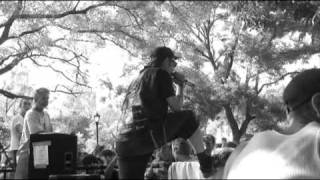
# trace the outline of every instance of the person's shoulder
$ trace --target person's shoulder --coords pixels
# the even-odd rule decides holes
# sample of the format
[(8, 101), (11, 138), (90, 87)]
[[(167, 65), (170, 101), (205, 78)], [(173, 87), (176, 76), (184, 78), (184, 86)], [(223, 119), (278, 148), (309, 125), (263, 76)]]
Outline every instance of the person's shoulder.
[(25, 117), (29, 116), (34, 113), (33, 110), (34, 109), (29, 109), (27, 112), (26, 110)]
[(47, 116), (49, 116), (49, 113), (45, 110), (44, 109), (44, 114)]
[(248, 142), (252, 141), (256, 141), (256, 140), (260, 141), (260, 139), (264, 139), (270, 137), (271, 137), (277, 134), (274, 130), (266, 130), (264, 131), (259, 132), (255, 134), (254, 134), (250, 140), (248, 140)]
[(168, 73), (167, 71), (160, 68), (159, 67), (156, 71), (157, 77), (160, 78), (166, 79), (170, 79), (171, 75), (170, 77), (169, 71)]
[(156, 69), (157, 73), (169, 75), (169, 72), (160, 68), (158, 68)]
[(19, 122), (22, 118), (23, 120), (23, 118), (19, 113), (15, 115), (14, 115), (12, 119), (12, 122), (15, 123)]
[(251, 140), (240, 142), (240, 144), (231, 152), (233, 153), (230, 153), (225, 163), (224, 169), (223, 178), (227, 177), (227, 173), (228, 174), (230, 169), (234, 162), (238, 157), (242, 151), (246, 148), (248, 144), (252, 139)]
[(309, 130), (308, 131), (312, 129), (319, 130), (320, 130), (320, 123), (316, 121), (313, 121), (309, 123), (303, 128), (305, 129)]
[(159, 76), (170, 76), (169, 72), (161, 68), (157, 67), (151, 67), (149, 68), (148, 68), (145, 70), (145, 74), (156, 74), (157, 76), (161, 75)]
[(35, 110), (32, 108), (30, 109), (26, 112), (25, 117), (26, 118), (34, 117), (36, 114)]

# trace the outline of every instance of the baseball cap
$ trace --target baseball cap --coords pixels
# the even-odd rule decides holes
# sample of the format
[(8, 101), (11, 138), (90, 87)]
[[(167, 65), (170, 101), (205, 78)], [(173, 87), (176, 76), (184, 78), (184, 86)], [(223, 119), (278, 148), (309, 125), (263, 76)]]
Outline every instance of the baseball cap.
[(310, 69), (304, 71), (300, 73), (292, 79), (285, 89), (283, 93), (283, 99), (286, 105), (287, 105), (293, 110), (300, 106), (301, 105), (309, 101), (315, 93), (320, 92), (320, 69)]
[(175, 55), (173, 51), (169, 48), (165, 46), (163, 46), (155, 48), (153, 52), (151, 54), (151, 58), (161, 59), (163, 60), (168, 57), (173, 59), (174, 60), (179, 59), (177, 58), (181, 58), (179, 56)]

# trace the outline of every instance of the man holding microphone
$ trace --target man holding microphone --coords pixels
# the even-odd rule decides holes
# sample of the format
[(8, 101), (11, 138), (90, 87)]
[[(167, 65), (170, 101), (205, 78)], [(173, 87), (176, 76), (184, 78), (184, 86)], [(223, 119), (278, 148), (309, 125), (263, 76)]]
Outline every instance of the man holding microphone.
[[(151, 60), (140, 72), (138, 78), (131, 83), (128, 89), (122, 108), (124, 115), (129, 110), (130, 115), (126, 120), (117, 140), (117, 144), (116, 151), (118, 155), (119, 171), (119, 175), (120, 179), (135, 178), (143, 179), (145, 170), (153, 151), (168, 142), (180, 137), (185, 139), (189, 139), (195, 150), (200, 164), (200, 168), (205, 178), (213, 174), (212, 161), (210, 157), (204, 152), (203, 136), (199, 128), (199, 123), (196, 119), (192, 110), (182, 110), (183, 100), (183, 93), (186, 80), (183, 74), (174, 71), (177, 64), (176, 59), (178, 58), (170, 48), (162, 46), (155, 49), (150, 55)], [(177, 95), (174, 90), (174, 83), (178, 85)], [(172, 112), (167, 111), (169, 106)]]

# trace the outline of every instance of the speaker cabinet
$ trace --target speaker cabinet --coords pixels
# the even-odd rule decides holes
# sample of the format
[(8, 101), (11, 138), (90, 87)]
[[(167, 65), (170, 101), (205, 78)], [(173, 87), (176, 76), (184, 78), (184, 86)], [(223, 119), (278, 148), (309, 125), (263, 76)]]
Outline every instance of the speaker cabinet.
[(48, 133), (44, 134), (32, 134), (30, 137), (30, 148), (29, 171), (29, 178), (34, 179), (48, 179), (49, 175), (62, 174), (72, 174), (76, 173), (77, 148), (77, 136), (68, 134), (54, 133)]

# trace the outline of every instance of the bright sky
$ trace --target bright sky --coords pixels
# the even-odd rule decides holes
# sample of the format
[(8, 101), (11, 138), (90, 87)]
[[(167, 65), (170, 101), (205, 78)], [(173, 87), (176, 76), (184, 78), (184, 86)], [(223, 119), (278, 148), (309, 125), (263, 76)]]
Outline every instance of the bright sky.
[[(129, 54), (125, 51), (120, 48), (110, 44), (106, 44), (105, 48), (98, 49), (94, 52), (93, 52), (89, 58), (91, 64), (87, 66), (89, 73), (89, 81), (93, 91), (97, 94), (97, 98), (104, 96), (108, 93), (105, 89), (99, 88), (99, 79), (107, 80), (107, 78), (111, 81), (114, 87), (121, 84), (126, 85), (129, 81), (130, 77), (120, 77), (122, 74), (122, 70), (126, 61), (127, 64), (133, 64), (138, 62), (138, 60), (134, 58), (130, 58)], [(67, 81), (52, 71), (45, 68), (40, 68), (35, 66), (31, 64), (32, 63), (27, 61), (22, 63), (24, 66), (18, 66), (13, 70), (20, 70), (24, 68), (27, 68), (29, 72), (29, 85), (35, 89), (42, 87), (45, 87), (53, 90), (57, 83), (66, 82)], [(56, 115), (58, 113), (59, 105), (64, 100), (61, 93), (51, 93), (50, 97), (50, 101), (55, 103), (53, 104), (49, 104), (48, 109), (49, 113)], [(10, 72), (0, 76), (0, 82), (9, 81), (10, 77)], [(33, 94), (29, 94), (30, 96)], [(99, 106), (99, 104), (96, 105)]]

